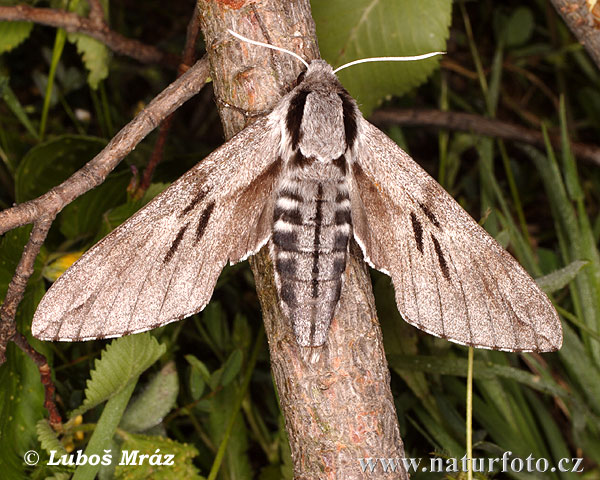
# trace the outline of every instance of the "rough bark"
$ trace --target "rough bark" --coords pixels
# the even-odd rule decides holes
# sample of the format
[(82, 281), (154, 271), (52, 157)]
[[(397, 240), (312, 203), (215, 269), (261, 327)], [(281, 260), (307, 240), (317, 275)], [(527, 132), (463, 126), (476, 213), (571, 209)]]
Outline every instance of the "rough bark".
[[(292, 450), (295, 479), (310, 479), (408, 478), (405, 471), (387, 474), (377, 471), (368, 474), (362, 471), (359, 458), (405, 457), (389, 382), (389, 375), (368, 272), (357, 247), (353, 245), (351, 258), (346, 271), (342, 297), (325, 346), (318, 348), (301, 348), (296, 343), (290, 325), (280, 311), (273, 279), (272, 264), (265, 248), (251, 260), (269, 343), (272, 369)], [(283, 2), (275, 0), (204, 0), (201, 6), (201, 21), (210, 61), (215, 92), (227, 138), (243, 128), (251, 117), (270, 111), (276, 103), (291, 87), (302, 67), (298, 61), (285, 54), (242, 43), (227, 33), (228, 27), (243, 35), (290, 49), (309, 61), (319, 56), (309, 0), (294, 0)]]
[(590, 8), (591, 2), (584, 0), (552, 0), (552, 3), (567, 25), (579, 41), (585, 48), (594, 61), (597, 67), (600, 68), (600, 5), (596, 4), (591, 10)]

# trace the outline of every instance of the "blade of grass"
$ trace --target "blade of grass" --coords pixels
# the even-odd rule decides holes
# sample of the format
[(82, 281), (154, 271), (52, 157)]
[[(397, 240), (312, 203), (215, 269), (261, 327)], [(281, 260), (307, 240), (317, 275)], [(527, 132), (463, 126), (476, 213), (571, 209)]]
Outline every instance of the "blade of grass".
[(28, 116), (18, 99), (10, 87), (9, 81), (9, 77), (0, 74), (0, 96), (6, 103), (9, 108), (21, 123), (34, 138), (38, 139), (39, 137)]
[(238, 393), (238, 397), (221, 442), (218, 449), (209, 474), (207, 480), (215, 480), (219, 472), (220, 467), (226, 452), (228, 442), (237, 416), (240, 410), (248, 389), (259, 351), (262, 346), (264, 337), (264, 330), (260, 329), (245, 372), (244, 380)]
[(467, 475), (467, 480), (472, 480), (473, 476), (472, 461), (473, 457), (472, 442), (472, 426), (473, 394), (473, 347), (469, 347), (468, 352), (468, 362), (467, 385), (466, 408), (466, 450), (468, 466)]
[(55, 41), (53, 49), (51, 62), (46, 89), (42, 111), (39, 134), (40, 139), (44, 138), (47, 120), (50, 106), (51, 96), (53, 88), (56, 71), (61, 56), (63, 51), (66, 39), (66, 32), (62, 29), (58, 29), (56, 32)]
[[(137, 383), (137, 378), (129, 383), (123, 390), (108, 400), (86, 448), (84, 453), (89, 460), (91, 455), (98, 455), (101, 459), (105, 449), (108, 449), (112, 438)], [(73, 480), (93, 480), (100, 468), (100, 464), (91, 465), (88, 461), (77, 468), (73, 476)]]

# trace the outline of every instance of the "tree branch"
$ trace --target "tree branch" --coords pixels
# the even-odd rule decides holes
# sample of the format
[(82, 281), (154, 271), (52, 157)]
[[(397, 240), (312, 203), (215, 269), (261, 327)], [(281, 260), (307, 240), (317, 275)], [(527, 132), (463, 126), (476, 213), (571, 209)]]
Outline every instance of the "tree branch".
[(17, 332), (15, 318), (18, 305), (22, 299), (29, 279), (33, 273), (35, 260), (57, 213), (79, 196), (100, 184), (118, 163), (149, 133), (163, 120), (185, 102), (201, 90), (208, 76), (208, 62), (204, 57), (178, 79), (161, 92), (154, 100), (116, 135), (102, 151), (82, 168), (62, 183), (40, 197), (0, 212), (0, 234), (17, 227), (30, 223), (34, 224), (33, 228), (14, 275), (8, 287), (6, 296), (0, 310), (0, 364), (5, 361), (6, 346), (12, 339), (35, 362), (38, 367), (45, 390), (45, 406), (48, 410), (51, 425), (60, 424), (61, 419), (54, 402), (54, 386), (51, 379), (49, 366), (45, 358), (31, 347), (25, 338)]
[(54, 215), (76, 198), (101, 183), (108, 174), (127, 154), (131, 152), (142, 139), (155, 128), (170, 114), (201, 90), (208, 76), (208, 60), (203, 58), (150, 102), (136, 117), (118, 132), (104, 149), (82, 168), (62, 183), (40, 197), (0, 212), (0, 234), (17, 227), (34, 222), (38, 218)]
[[(540, 132), (507, 122), (484, 117), (479, 115), (457, 112), (450, 112), (437, 110), (391, 109), (375, 111), (370, 118), (371, 122), (379, 126), (396, 125), (404, 125), (413, 126), (420, 125), (443, 128), (448, 130), (469, 131), (480, 135), (531, 144), (543, 148), (545, 144), (543, 136)], [(600, 166), (600, 147), (583, 143), (575, 142), (570, 145), (572, 151), (577, 157)], [(561, 148), (561, 139), (557, 137), (550, 137), (551, 142), (554, 147)]]
[(101, 0), (88, 0), (90, 7), (89, 19), (97, 26), (100, 27), (105, 23), (104, 10), (100, 1)]
[(97, 9), (93, 7), (89, 18), (85, 18), (71, 12), (42, 8), (36, 8), (24, 5), (16, 6), (0, 6), (0, 21), (29, 21), (35, 23), (64, 29), (70, 33), (81, 33), (89, 36), (101, 42), (116, 53), (131, 57), (143, 63), (152, 63), (161, 64), (173, 69), (177, 68), (179, 61), (176, 56), (162, 51), (155, 47), (146, 45), (137, 40), (127, 38), (120, 34), (111, 30), (103, 19), (103, 15), (99, 18)]
[[(358, 459), (366, 457), (405, 457), (389, 382), (390, 377), (384, 353), (381, 333), (377, 320), (369, 275), (358, 248), (354, 244), (345, 274), (341, 300), (324, 346), (317, 348), (303, 348), (298, 346), (290, 324), (280, 310), (273, 278), (273, 267), (266, 248), (250, 259), (254, 275), (269, 343), (272, 369), (291, 446), (295, 478), (312, 480), (336, 478), (353, 479), (365, 478)], [(308, 60), (319, 57), (309, 0), (243, 2), (222, 1), (202, 0), (201, 21), (210, 60), (215, 92), (227, 138), (242, 129), (249, 118), (272, 109), (277, 102), (293, 85), (301, 69), (300, 63), (288, 55), (241, 43), (226, 32), (229, 27), (243, 35), (290, 49)], [(406, 472), (398, 471), (385, 477), (408, 479)]]
[[(154, 148), (147, 165), (144, 170), (140, 184), (136, 190), (134, 197), (139, 198), (149, 188), (155, 168), (162, 160), (166, 143), (172, 124), (174, 112), (162, 122)], [(195, 52), (195, 48), (200, 31), (199, 10), (198, 1), (194, 6), (194, 10), (187, 28), (186, 41), (182, 54), (182, 59), (178, 71), (177, 77), (181, 76), (192, 64), (196, 57)]]
[(596, 5), (592, 11), (588, 8), (586, 0), (551, 0), (555, 8), (572, 32), (587, 51), (596, 64), (600, 70), (600, 5)]

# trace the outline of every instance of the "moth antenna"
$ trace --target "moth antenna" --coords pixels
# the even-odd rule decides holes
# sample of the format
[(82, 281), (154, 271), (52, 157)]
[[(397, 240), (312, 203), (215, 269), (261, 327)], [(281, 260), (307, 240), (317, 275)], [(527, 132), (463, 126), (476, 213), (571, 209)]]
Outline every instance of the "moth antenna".
[(301, 57), (297, 54), (291, 51), (281, 47), (279, 47), (262, 42), (250, 39), (239, 34), (229, 29), (228, 28), (228, 32), (235, 37), (243, 41), (254, 45), (261, 46), (271, 49), (283, 52), (289, 54), (293, 56), (299, 60), (308, 68), (309, 64)]
[(401, 57), (373, 57), (356, 60), (345, 64), (335, 69), (334, 74), (345, 68), (359, 64), (364, 63), (384, 61), (412, 61), (426, 59), (438, 55), (443, 55), (447, 52), (443, 52), (433, 52), (425, 54), (415, 56)]

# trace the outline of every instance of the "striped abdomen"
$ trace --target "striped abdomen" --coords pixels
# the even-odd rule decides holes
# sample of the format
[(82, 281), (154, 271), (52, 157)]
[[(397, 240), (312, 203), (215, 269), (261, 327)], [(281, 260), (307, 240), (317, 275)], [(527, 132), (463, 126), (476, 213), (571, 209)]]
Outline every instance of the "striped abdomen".
[[(301, 346), (318, 346), (324, 343), (330, 323), (340, 297), (343, 275), (346, 265), (349, 238), (352, 231), (348, 186), (344, 177), (340, 175), (331, 178), (331, 165), (320, 165), (316, 160), (312, 166), (310, 174), (304, 169), (290, 171), (283, 180), (276, 197), (272, 237), (272, 257), (275, 263), (276, 281), (283, 310), (292, 323), (296, 337)], [(322, 168), (323, 175), (318, 174)]]

